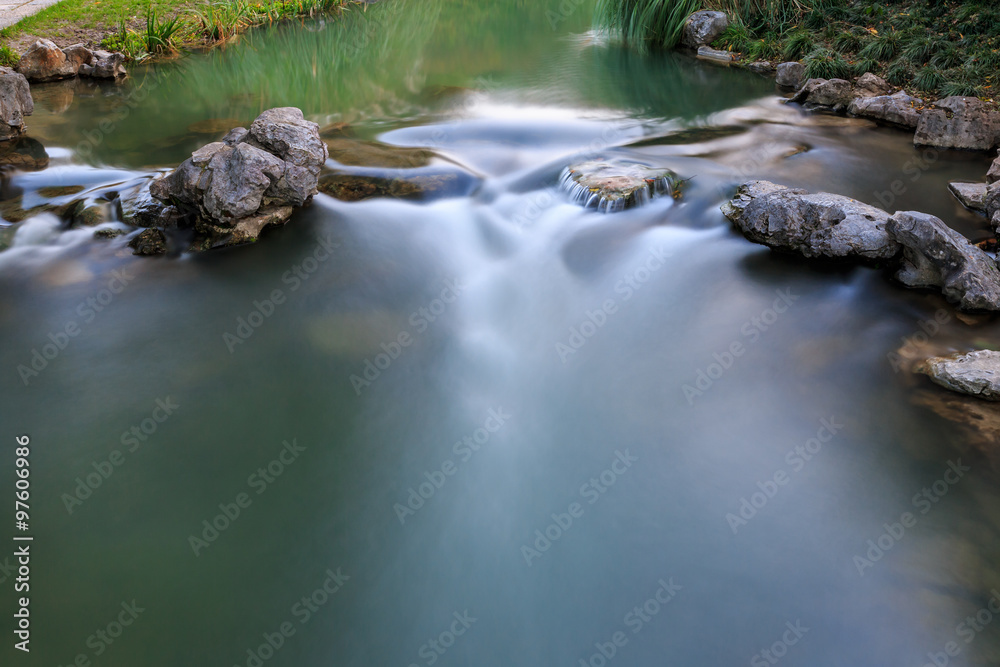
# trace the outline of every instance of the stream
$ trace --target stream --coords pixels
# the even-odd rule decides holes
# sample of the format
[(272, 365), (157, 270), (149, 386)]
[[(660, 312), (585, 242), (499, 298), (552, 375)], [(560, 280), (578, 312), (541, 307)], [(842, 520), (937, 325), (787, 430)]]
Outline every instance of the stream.
[[(182, 161), (194, 150), (273, 106), (298, 106), (310, 120), (354, 140), (425, 149), (471, 176), (470, 191), (426, 200), (378, 198), (347, 202), (323, 194), (251, 246), (153, 259), (133, 256), (126, 237), (95, 239), (93, 227), (68, 228), (50, 213), (0, 225), (0, 392), (5, 438), (30, 434), (32, 495), (31, 657), (12, 648), (13, 621), (4, 595), (2, 664), (142, 666), (686, 666), (726, 665), (891, 666), (1000, 665), (1000, 564), (1000, 493), (995, 446), (933, 408), (945, 394), (893, 356), (906, 343), (931, 350), (1000, 345), (1000, 323), (961, 320), (940, 295), (902, 289), (884, 268), (818, 265), (774, 253), (736, 234), (718, 209), (742, 181), (758, 178), (939, 216), (975, 242), (990, 237), (988, 223), (963, 209), (946, 191), (949, 180), (982, 180), (990, 156), (915, 149), (907, 133), (786, 105), (771, 79), (672, 53), (639, 54), (591, 30), (593, 0), (391, 0), (339, 18), (294, 22), (254, 31), (224, 48), (135, 69), (122, 86), (58, 83), (35, 86), (29, 134), (49, 156), (46, 168), (4, 174), (2, 215), (79, 198), (96, 201)], [(685, 180), (683, 193), (610, 215), (583, 207), (558, 185), (563, 167), (593, 158), (619, 158), (671, 169)], [(13, 453), (0, 459), (5, 481), (13, 478)], [(15, 523), (5, 494), (3, 525)], [(99, 228), (125, 229), (112, 215)]]

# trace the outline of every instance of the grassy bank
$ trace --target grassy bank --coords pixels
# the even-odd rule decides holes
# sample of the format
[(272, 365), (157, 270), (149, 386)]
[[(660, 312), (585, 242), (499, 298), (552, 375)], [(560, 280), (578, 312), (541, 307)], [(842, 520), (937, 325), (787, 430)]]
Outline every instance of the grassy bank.
[[(731, 26), (712, 46), (737, 52), (747, 61), (766, 60), (776, 62), (799, 60), (806, 64), (809, 77), (846, 78), (869, 72), (930, 98), (959, 94), (992, 99), (1000, 57), (1000, 4), (988, 1), (886, 0), (882, 2), (859, 2), (848, 0), (702, 0), (695, 9), (719, 9), (730, 15)], [(635, 21), (626, 31), (621, 23), (608, 22), (606, 13), (597, 15), (600, 23), (618, 29), (634, 43), (657, 44), (657, 35), (672, 35), (677, 25), (651, 25), (642, 21), (662, 20), (663, 8), (685, 5), (686, 0), (608, 0)], [(659, 14), (648, 8), (654, 4), (660, 7)]]
[(78, 42), (124, 52), (130, 59), (139, 60), (154, 55), (170, 54), (185, 48), (223, 42), (252, 27), (287, 19), (313, 16), (333, 11), (339, 11), (354, 3), (350, 0), (229, 0), (210, 2), (203, 0), (65, 0), (0, 32), (0, 64), (12, 64), (35, 38), (44, 37), (63, 45)]

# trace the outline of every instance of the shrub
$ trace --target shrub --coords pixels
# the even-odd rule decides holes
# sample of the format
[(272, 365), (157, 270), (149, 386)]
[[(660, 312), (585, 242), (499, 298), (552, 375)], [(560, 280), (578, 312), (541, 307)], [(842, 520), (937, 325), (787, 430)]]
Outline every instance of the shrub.
[(895, 57), (899, 49), (899, 41), (897, 36), (892, 32), (887, 32), (868, 41), (859, 52), (859, 57), (873, 59), (881, 61), (888, 61)]
[(913, 85), (920, 90), (928, 92), (937, 93), (942, 85), (944, 78), (940, 70), (933, 66), (926, 66), (919, 69), (913, 79)]

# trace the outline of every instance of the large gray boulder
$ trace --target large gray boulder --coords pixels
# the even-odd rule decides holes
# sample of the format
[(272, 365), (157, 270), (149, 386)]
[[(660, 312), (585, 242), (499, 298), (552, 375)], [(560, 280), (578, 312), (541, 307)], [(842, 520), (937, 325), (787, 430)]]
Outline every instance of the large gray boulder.
[(807, 81), (791, 99), (792, 102), (798, 103), (808, 106), (816, 106), (829, 107), (836, 111), (845, 111), (854, 98), (853, 88), (850, 82), (842, 79), (821, 79), (815, 78)]
[(211, 143), (197, 150), (175, 170), (150, 185), (149, 191), (153, 198), (163, 203), (165, 212), (171, 205), (193, 222), (200, 248), (231, 244), (254, 239), (265, 225), (284, 223), (291, 215), (294, 207), (302, 206), (316, 193), (320, 169), (327, 158), (327, 148), (320, 138), (317, 125), (304, 119), (300, 110), (293, 108), (280, 108), (264, 111), (249, 128), (235, 128), (222, 141)]
[(710, 44), (714, 41), (727, 29), (729, 22), (725, 13), (720, 11), (706, 11), (693, 12), (688, 18), (683, 29), (681, 40), (682, 45), (693, 49)]
[(752, 181), (741, 186), (733, 199), (722, 206), (723, 212), (749, 240), (774, 248), (798, 253), (805, 256), (866, 261), (892, 258), (899, 252), (899, 246), (885, 230), (889, 215), (884, 211), (847, 197), (826, 193), (811, 194), (805, 190), (789, 188), (766, 181)]
[(33, 113), (34, 105), (30, 92), (28, 82), (24, 76), (6, 67), (0, 67), (0, 141), (12, 139), (20, 135), (25, 129), (24, 117)]
[(923, 104), (923, 100), (910, 96), (902, 90), (892, 95), (864, 96), (855, 98), (848, 107), (848, 112), (853, 115), (868, 118), (909, 129), (917, 127), (921, 116), (919, 109)]
[(76, 76), (79, 66), (78, 59), (68, 59), (65, 53), (51, 41), (46, 39), (39, 39), (22, 56), (16, 68), (18, 72), (25, 76), (30, 82), (40, 82), (53, 81)]
[(978, 150), (989, 150), (995, 146), (1000, 128), (1000, 118), (988, 104), (976, 98), (951, 96), (935, 102), (921, 113), (914, 138), (914, 144), (918, 146)]
[(902, 210), (889, 218), (887, 229), (892, 239), (903, 247), (902, 266), (894, 277), (906, 286), (917, 288), (940, 288), (945, 297), (963, 310), (1000, 311), (1000, 269), (993, 259), (939, 219), (928, 214)]
[(989, 350), (981, 350), (963, 354), (956, 354), (946, 357), (933, 357), (926, 360), (916, 367), (916, 371), (927, 375), (936, 383), (953, 391), (992, 401), (1000, 401), (1000, 352)]
[(782, 87), (798, 89), (804, 79), (806, 68), (804, 64), (797, 62), (786, 62), (778, 65), (776, 73), (776, 83)]

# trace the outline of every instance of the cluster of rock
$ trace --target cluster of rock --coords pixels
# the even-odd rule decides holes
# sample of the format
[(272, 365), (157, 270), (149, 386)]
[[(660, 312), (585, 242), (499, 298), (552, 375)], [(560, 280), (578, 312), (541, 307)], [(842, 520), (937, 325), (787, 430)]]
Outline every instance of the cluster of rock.
[(907, 287), (939, 289), (947, 299), (963, 310), (1000, 312), (1000, 267), (996, 261), (938, 218), (920, 212), (902, 211), (892, 214), (847, 197), (825, 193), (814, 194), (764, 181), (752, 181), (742, 185), (734, 198), (723, 206), (723, 212), (749, 240), (781, 250), (812, 257), (863, 262), (893, 262), (897, 266), (896, 279)]
[(6, 67), (0, 67), (0, 141), (6, 141), (20, 136), (25, 130), (24, 117), (32, 114), (34, 110), (34, 105), (30, 92), (28, 82), (24, 76)]
[(136, 250), (145, 253), (163, 252), (164, 231), (178, 228), (193, 231), (195, 238), (192, 249), (205, 249), (254, 241), (266, 225), (285, 223), (291, 216), (294, 208), (303, 206), (316, 194), (320, 171), (329, 153), (319, 135), (318, 124), (305, 120), (300, 109), (288, 107), (266, 110), (247, 128), (232, 129), (221, 141), (210, 143), (195, 151), (190, 158), (166, 175), (123, 195), (120, 202), (123, 220), (133, 225), (152, 228)]
[[(722, 206), (723, 212), (748, 239), (775, 249), (811, 257), (895, 266), (895, 279), (907, 287), (936, 289), (963, 311), (1000, 312), (1000, 263), (936, 217), (921, 212), (899, 211), (893, 214), (841, 195), (809, 192), (764, 181), (751, 181), (740, 186), (734, 198)], [(963, 355), (929, 359), (917, 369), (949, 389), (981, 398), (1000, 401), (1000, 352), (983, 350)]]
[(81, 76), (102, 79), (118, 79), (127, 75), (124, 65), (125, 57), (122, 53), (88, 49), (80, 43), (61, 49), (49, 39), (39, 39), (22, 56), (15, 69), (31, 82), (46, 82)]

